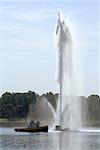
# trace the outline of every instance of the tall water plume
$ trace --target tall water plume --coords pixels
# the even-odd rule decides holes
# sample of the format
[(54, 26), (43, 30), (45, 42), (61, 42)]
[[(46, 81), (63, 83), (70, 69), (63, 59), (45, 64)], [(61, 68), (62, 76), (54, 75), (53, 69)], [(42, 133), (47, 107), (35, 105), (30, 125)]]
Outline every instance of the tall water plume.
[(60, 91), (58, 105), (57, 114), (57, 118), (59, 118), (59, 120), (58, 124), (60, 124), (62, 128), (70, 128), (70, 130), (77, 130), (80, 126), (81, 122), (80, 107), (79, 99), (76, 95), (77, 83), (78, 80), (76, 79), (77, 73), (77, 54), (73, 45), (73, 37), (70, 29), (61, 13), (58, 10), (58, 16), (56, 28), (56, 41), (58, 52), (58, 75), (57, 80), (59, 84)]

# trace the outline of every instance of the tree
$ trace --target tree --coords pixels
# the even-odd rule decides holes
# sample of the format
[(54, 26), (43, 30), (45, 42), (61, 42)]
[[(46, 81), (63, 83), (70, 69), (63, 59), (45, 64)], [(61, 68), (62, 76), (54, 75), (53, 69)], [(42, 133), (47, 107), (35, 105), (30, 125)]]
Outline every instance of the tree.
[(2, 97), (2, 103), (9, 104), (7, 103), (12, 103), (12, 94), (8, 92), (7, 92), (3, 94)]
[(0, 99), (0, 117), (8, 118), (17, 117), (26, 117), (29, 111), (29, 106), (31, 103), (35, 104), (36, 100), (36, 96), (35, 92), (32, 92), (30, 91), (26, 93), (14, 93), (12, 94), (8, 92), (4, 93)]
[(95, 123), (99, 121), (100, 121), (100, 97), (97, 95), (91, 95), (87, 98), (88, 110), (90, 122), (91, 121)]
[(55, 93), (55, 95), (51, 92), (50, 92), (45, 95), (47, 99), (53, 107), (54, 109), (55, 110), (56, 110), (57, 102), (57, 95)]

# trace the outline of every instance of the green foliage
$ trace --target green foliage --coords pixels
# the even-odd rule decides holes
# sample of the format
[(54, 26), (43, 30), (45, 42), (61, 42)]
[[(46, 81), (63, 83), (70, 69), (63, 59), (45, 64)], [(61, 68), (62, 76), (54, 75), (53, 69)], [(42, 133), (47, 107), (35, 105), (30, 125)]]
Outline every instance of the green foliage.
[[(34, 105), (35, 105), (37, 94), (34, 92), (29, 91), (25, 93), (11, 93), (7, 92), (2, 95), (2, 97), (0, 97), (0, 117), (3, 118), (11, 119), (12, 118), (26, 118), (29, 111), (29, 107), (31, 103)], [(90, 95), (88, 98), (84, 97), (80, 97), (81, 103), (81, 110), (85, 120), (86, 116), (88, 121), (91, 125), (93, 122), (94, 126), (100, 126), (100, 97), (97, 95)], [(43, 94), (47, 99), (53, 107), (56, 112), (57, 106), (58, 94), (53, 94), (52, 92), (48, 92), (50, 93)], [(86, 110), (87, 108), (87, 112)]]
[(12, 94), (7, 92), (3, 94), (1, 98), (0, 99), (0, 117), (5, 118), (9, 118), (7, 119), (17, 117), (19, 118), (26, 117), (29, 110), (29, 106), (33, 101), (34, 105), (36, 101), (36, 96), (35, 92), (32, 92), (30, 91), (26, 93), (12, 93)]
[(89, 118), (89, 120), (96, 122), (94, 121), (100, 121), (100, 97), (97, 95), (92, 95), (88, 97), (87, 100), (88, 111), (89, 113), (88, 112)]
[(45, 95), (47, 99), (53, 107), (54, 109), (55, 111), (57, 107), (57, 104), (58, 94), (54, 94), (51, 92), (50, 92), (46, 94)]

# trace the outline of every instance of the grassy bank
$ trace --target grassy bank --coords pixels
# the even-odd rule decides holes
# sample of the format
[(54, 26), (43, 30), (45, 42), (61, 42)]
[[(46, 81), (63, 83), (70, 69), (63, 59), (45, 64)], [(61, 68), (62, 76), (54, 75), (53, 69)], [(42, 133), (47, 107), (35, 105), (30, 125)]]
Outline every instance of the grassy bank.
[(27, 120), (24, 118), (16, 118), (10, 119), (0, 118), (0, 127), (17, 127), (17, 126), (21, 127), (26, 125), (27, 124)]

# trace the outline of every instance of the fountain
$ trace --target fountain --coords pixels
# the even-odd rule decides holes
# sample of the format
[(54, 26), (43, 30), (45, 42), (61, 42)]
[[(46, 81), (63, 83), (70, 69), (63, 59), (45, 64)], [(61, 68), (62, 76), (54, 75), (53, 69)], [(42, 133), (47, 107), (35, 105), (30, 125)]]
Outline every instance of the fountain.
[(78, 64), (76, 60), (77, 60), (77, 54), (76, 50), (73, 45), (73, 36), (70, 29), (69, 25), (66, 22), (62, 14), (58, 11), (58, 16), (56, 28), (55, 36), (58, 52), (58, 75), (57, 80), (59, 84), (60, 93), (59, 96), (56, 113), (55, 112), (52, 106), (49, 102), (46, 97), (42, 96), (43, 97), (37, 97), (37, 101), (35, 105), (35, 106), (34, 110), (32, 104), (30, 110), (30, 111), (28, 116), (32, 118), (32, 117), (38, 119), (41, 123), (42, 121), (46, 124), (49, 124), (49, 126), (54, 126), (54, 124), (52, 124), (52, 122), (56, 124), (56, 129), (59, 130), (63, 130), (67, 129), (72, 131), (73, 130), (79, 130), (81, 126), (81, 112), (80, 108), (81, 108), (80, 104), (80, 100), (78, 96), (77, 97), (77, 92), (76, 92), (78, 87), (77, 86), (79, 83), (77, 79), (78, 79), (77, 72), (77, 66)]
[(56, 117), (56, 114), (52, 106), (45, 96), (37, 96), (36, 98), (36, 102), (35, 104), (33, 103), (30, 104), (30, 107), (29, 112), (27, 118), (28, 122), (30, 122), (30, 120), (38, 120), (42, 125), (49, 124), (50, 130), (53, 126), (52, 121), (53, 123)]
[(79, 99), (77, 96), (76, 92), (77, 86), (76, 71), (77, 73), (77, 64), (76, 62), (77, 58), (77, 54), (73, 45), (73, 37), (71, 31), (64, 18), (62, 14), (58, 11), (58, 16), (56, 28), (56, 41), (58, 52), (58, 75), (57, 80), (59, 84), (60, 91), (58, 103), (57, 114), (57, 122), (58, 126), (56, 127), (63, 129), (67, 128), (71, 130), (77, 130), (80, 128), (81, 124), (80, 106)]

